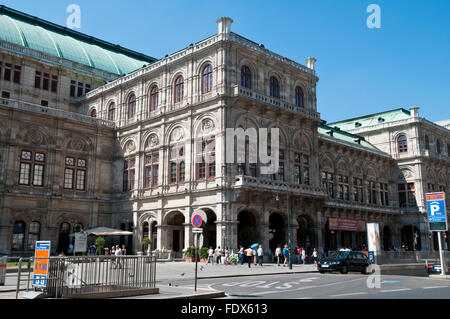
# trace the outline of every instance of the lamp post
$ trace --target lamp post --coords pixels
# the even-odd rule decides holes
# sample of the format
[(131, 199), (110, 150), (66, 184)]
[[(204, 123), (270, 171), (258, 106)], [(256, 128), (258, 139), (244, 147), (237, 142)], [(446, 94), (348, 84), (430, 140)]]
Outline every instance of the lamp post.
[(288, 256), (289, 262), (288, 260), (289, 265), (289, 269), (293, 270), (292, 269), (291, 247), (291, 235), (290, 220), (291, 218), (290, 214), (289, 195), (289, 189), (287, 183), (286, 185), (286, 192), (287, 204), (288, 222)]

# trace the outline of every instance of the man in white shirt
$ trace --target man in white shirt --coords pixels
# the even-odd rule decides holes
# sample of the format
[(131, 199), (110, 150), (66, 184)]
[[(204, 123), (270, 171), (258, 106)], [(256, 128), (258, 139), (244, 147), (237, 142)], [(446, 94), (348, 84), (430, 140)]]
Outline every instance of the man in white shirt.
[(115, 256), (119, 258), (116, 258), (115, 262), (116, 262), (115, 268), (117, 268), (117, 266), (120, 268), (122, 268), (121, 263), (120, 256), (122, 255), (122, 251), (119, 245), (116, 245), (115, 250)]
[(258, 262), (260, 266), (262, 266), (263, 256), (263, 250), (261, 245), (260, 244), (257, 250)]

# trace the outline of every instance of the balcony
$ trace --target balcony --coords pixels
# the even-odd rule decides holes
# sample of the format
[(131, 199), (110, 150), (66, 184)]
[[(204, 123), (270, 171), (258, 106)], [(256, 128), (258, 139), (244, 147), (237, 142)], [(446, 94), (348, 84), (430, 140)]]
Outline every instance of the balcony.
[(237, 85), (232, 88), (233, 90), (233, 96), (238, 97), (242, 97), (267, 104), (285, 110), (296, 113), (309, 118), (320, 121), (320, 113), (316, 112), (315, 110), (309, 109), (292, 104), (280, 99), (268, 96), (265, 95), (247, 88), (246, 88)]
[(88, 124), (101, 126), (105, 126), (109, 128), (115, 128), (115, 125), (113, 121), (93, 117), (81, 114), (53, 108), (18, 100), (0, 98), (0, 106), (4, 106), (10, 108), (39, 114), (46, 115), (58, 118), (66, 119)]
[(232, 188), (248, 188), (265, 190), (275, 192), (284, 192), (288, 191), (292, 195), (301, 195), (311, 197), (315, 197), (326, 198), (328, 195), (322, 188), (309, 185), (301, 184), (292, 184), (277, 180), (265, 179), (254, 177), (242, 175), (237, 175), (236, 174)]

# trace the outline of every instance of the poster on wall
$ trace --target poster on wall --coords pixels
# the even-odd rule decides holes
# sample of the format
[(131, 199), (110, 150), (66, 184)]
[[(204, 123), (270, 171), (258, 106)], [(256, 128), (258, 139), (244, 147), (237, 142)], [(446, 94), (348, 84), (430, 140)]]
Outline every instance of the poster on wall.
[(380, 236), (379, 229), (379, 224), (377, 223), (367, 223), (367, 234), (368, 250), (368, 254), (370, 259), (373, 264), (380, 264), (381, 262), (380, 258), (381, 250)]

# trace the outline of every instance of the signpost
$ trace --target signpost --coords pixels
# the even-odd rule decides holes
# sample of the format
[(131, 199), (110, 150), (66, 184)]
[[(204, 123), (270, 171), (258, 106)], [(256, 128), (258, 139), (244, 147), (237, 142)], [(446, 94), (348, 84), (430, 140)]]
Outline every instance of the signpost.
[(86, 252), (87, 248), (87, 239), (88, 235), (86, 232), (83, 231), (75, 233), (74, 252), (74, 256), (76, 252)]
[(35, 250), (33, 282), (33, 287), (46, 287), (47, 281), (49, 261), (51, 242), (49, 241), (36, 241), (35, 246)]
[(442, 248), (441, 237), (441, 232), (445, 232), (448, 228), (447, 223), (445, 201), (445, 192), (437, 192), (435, 193), (426, 193), (426, 199), (428, 215), (428, 219), (430, 230), (437, 232), (438, 241), (439, 247), (439, 251), (441, 267), (441, 275), (445, 275), (447, 265), (444, 266), (444, 261)]
[(197, 269), (198, 257), (197, 259), (198, 251), (198, 247), (199, 235), (202, 234), (203, 230), (202, 226), (207, 223), (206, 222), (207, 218), (205, 212), (202, 210), (198, 210), (193, 213), (193, 215), (191, 221), (191, 223), (193, 227), (192, 232), (193, 232), (195, 237), (194, 241), (195, 251), (194, 255), (195, 261), (195, 291), (197, 291)]

